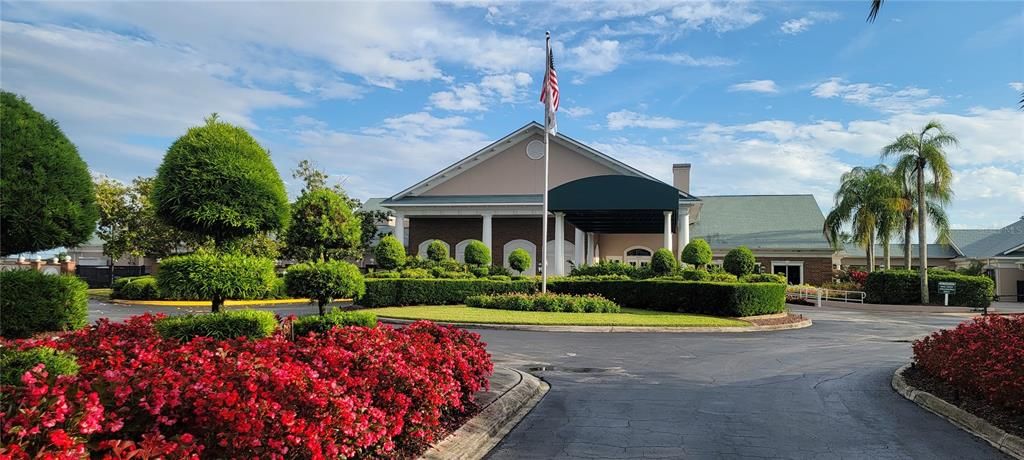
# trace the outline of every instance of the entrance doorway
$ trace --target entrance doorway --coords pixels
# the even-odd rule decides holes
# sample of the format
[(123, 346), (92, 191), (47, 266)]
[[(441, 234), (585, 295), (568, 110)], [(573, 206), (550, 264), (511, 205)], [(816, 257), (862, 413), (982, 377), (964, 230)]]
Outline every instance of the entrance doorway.
[(795, 261), (771, 261), (772, 274), (781, 275), (785, 277), (788, 284), (795, 285), (803, 284), (803, 262)]

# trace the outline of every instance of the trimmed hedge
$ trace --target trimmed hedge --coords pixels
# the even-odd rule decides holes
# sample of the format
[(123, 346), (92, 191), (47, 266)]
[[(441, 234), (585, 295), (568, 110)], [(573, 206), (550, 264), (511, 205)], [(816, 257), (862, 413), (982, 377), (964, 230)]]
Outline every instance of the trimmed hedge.
[(189, 341), (198, 336), (210, 337), (219, 340), (223, 340), (240, 337), (246, 337), (251, 339), (269, 337), (277, 327), (277, 320), (274, 314), (268, 311), (248, 310), (235, 310), (221, 313), (176, 316), (159, 319), (154, 325), (158, 333), (165, 338), (173, 338), (185, 341)]
[(366, 294), (359, 300), (359, 304), (369, 307), (408, 305), (433, 305), (462, 304), (470, 296), (478, 295), (508, 293), (534, 293), (538, 286), (536, 280), (503, 281), (480, 279), (366, 279)]
[(377, 326), (378, 321), (376, 315), (372, 313), (355, 311), (344, 311), (337, 308), (322, 316), (318, 315), (312, 315), (300, 317), (296, 319), (292, 322), (292, 333), (296, 336), (305, 336), (312, 332), (321, 334), (326, 332), (334, 327), (357, 326), (372, 328)]
[(467, 307), (524, 311), (564, 312), (575, 313), (618, 313), (622, 310), (617, 304), (600, 296), (590, 295), (582, 296), (550, 293), (542, 294), (529, 294), (514, 293), (510, 294), (503, 294), (472, 296), (465, 300)]
[(740, 278), (740, 281), (746, 283), (772, 282), (774, 283), (787, 284), (787, 280), (784, 276), (770, 273), (761, 273), (759, 274), (749, 274)]
[(128, 282), (122, 284), (116, 294), (112, 291), (112, 298), (132, 300), (146, 300), (161, 299), (155, 276), (141, 276), (130, 278)]
[(79, 329), (87, 324), (88, 305), (87, 284), (75, 276), (67, 275), (48, 275), (36, 270), (13, 270), (0, 272), (0, 336), (8, 338), (25, 338), (40, 332), (55, 332)]
[[(865, 283), (866, 302), (870, 303), (903, 305), (920, 303), (919, 272), (911, 270), (883, 270), (870, 273)], [(986, 276), (974, 276), (964, 275), (953, 272), (933, 270), (929, 272), (929, 295), (932, 304), (941, 305), (945, 297), (938, 292), (938, 282), (956, 282), (956, 292), (950, 295), (949, 305), (976, 308), (984, 308), (990, 305), (994, 295), (994, 282)]]
[(169, 257), (162, 260), (157, 276), (158, 291), (169, 298), (185, 300), (211, 300), (215, 313), (226, 299), (262, 299), (270, 295), (278, 283), (273, 259), (252, 257), (232, 253), (220, 254), (205, 252), (199, 252), (188, 255)]
[(5, 346), (0, 348), (0, 385), (21, 385), (21, 378), (25, 373), (41, 363), (45, 365), (45, 371), (52, 377), (63, 375), (74, 375), (78, 373), (79, 367), (75, 356), (70, 353), (43, 346), (22, 350)]
[(357, 267), (350, 263), (342, 261), (327, 261), (297, 264), (288, 268), (284, 276), (287, 292), (297, 297), (307, 297), (316, 302), (321, 315), (325, 313), (323, 308), (333, 300), (348, 297), (357, 298), (365, 292), (364, 278)]
[(664, 280), (576, 281), (569, 277), (549, 282), (549, 290), (558, 293), (581, 295), (595, 294), (613, 301), (623, 307), (738, 317), (785, 312), (785, 286), (777, 283), (729, 283)]

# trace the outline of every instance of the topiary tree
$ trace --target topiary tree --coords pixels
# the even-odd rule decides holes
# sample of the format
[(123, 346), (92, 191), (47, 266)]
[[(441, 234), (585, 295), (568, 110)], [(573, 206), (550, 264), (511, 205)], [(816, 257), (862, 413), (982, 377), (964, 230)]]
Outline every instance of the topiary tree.
[(221, 121), (214, 114), (206, 119), (205, 125), (191, 128), (170, 146), (158, 171), (153, 187), (152, 198), (158, 215), (170, 225), (184, 231), (192, 232), (212, 238), (219, 249), (228, 241), (260, 233), (277, 231), (285, 227), (289, 218), (287, 197), (283, 183), (267, 152), (244, 129)]
[(360, 219), (355, 215), (344, 198), (332, 189), (321, 188), (303, 193), (291, 207), (291, 224), (283, 236), (286, 246), (285, 253), (296, 259), (323, 261), (330, 259), (339, 259), (354, 255), (360, 247), (361, 229)]
[(531, 263), (531, 258), (528, 252), (522, 248), (518, 248), (509, 253), (508, 260), (509, 265), (512, 269), (517, 271), (519, 275), (530, 267)]
[(744, 246), (740, 246), (729, 251), (725, 257), (723, 264), (725, 271), (739, 277), (753, 273), (756, 265), (756, 260), (754, 255), (750, 249)]
[(491, 261), (491, 251), (482, 241), (476, 240), (472, 240), (466, 245), (464, 253), (464, 259), (467, 264), (478, 266), (490, 265)]
[(708, 243), (704, 240), (699, 238), (693, 240), (685, 246), (681, 256), (683, 262), (702, 268), (712, 261), (712, 252)]
[(325, 306), (335, 299), (346, 298), (355, 298), (365, 294), (365, 281), (358, 268), (352, 264), (340, 261), (323, 261), (311, 263), (298, 264), (288, 268), (285, 274), (286, 289), (289, 295), (296, 297), (306, 297), (316, 301), (321, 317), (325, 314)]
[(670, 250), (665, 248), (660, 248), (653, 253), (650, 264), (650, 268), (654, 274), (660, 276), (672, 274), (674, 272), (678, 269), (678, 263)]
[(261, 299), (266, 297), (274, 288), (277, 277), (274, 271), (274, 261), (270, 259), (246, 256), (232, 253), (216, 254), (204, 250), (188, 255), (170, 257), (162, 260), (157, 275), (157, 287), (162, 296), (172, 299), (195, 300), (211, 300), (212, 312), (218, 313), (226, 299)]
[(378, 267), (387, 270), (395, 270), (405, 265), (406, 261), (406, 252), (402, 243), (392, 235), (385, 235), (379, 242), (374, 251), (374, 256)]
[(38, 112), (23, 98), (5, 91), (0, 91), (0, 198), (0, 255), (39, 251), (62, 246), (72, 247), (88, 241), (95, 229), (98, 216), (92, 182), (87, 165), (80, 157), (75, 146), (68, 140), (55, 121)]
[(444, 262), (447, 259), (449, 254), (447, 245), (442, 240), (434, 240), (428, 245), (427, 252), (426, 250), (428, 259), (436, 263)]

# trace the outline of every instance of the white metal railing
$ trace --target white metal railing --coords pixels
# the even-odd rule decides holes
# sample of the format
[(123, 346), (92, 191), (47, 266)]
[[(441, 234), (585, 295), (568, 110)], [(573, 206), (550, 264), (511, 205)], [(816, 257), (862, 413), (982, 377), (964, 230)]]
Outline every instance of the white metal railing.
[(809, 301), (813, 301), (815, 305), (820, 307), (822, 300), (863, 303), (866, 297), (866, 293), (862, 291), (852, 291), (818, 288), (811, 286), (788, 286), (786, 291), (788, 296), (792, 296), (798, 299)]

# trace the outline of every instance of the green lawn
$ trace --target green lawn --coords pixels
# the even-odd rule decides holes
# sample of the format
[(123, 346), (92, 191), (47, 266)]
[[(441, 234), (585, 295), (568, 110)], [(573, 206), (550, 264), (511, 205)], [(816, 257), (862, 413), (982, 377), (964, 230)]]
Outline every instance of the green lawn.
[(112, 289), (108, 288), (93, 288), (87, 290), (87, 294), (91, 297), (95, 297), (109, 299), (110, 295), (111, 295)]
[(403, 319), (424, 319), (442, 322), (541, 325), (637, 326), (686, 327), (734, 327), (751, 326), (748, 322), (732, 319), (702, 315), (651, 311), (637, 309), (623, 308), (621, 313), (565, 313), (533, 312), (472, 308), (461, 305), (451, 306), (421, 306), (377, 308), (362, 310), (384, 317)]

